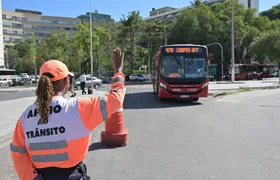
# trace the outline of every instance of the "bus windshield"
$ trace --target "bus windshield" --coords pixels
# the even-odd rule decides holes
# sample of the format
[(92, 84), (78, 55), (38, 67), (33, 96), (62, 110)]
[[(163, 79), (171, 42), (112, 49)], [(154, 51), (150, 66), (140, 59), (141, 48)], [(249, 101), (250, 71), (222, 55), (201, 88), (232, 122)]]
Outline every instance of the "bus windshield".
[(187, 78), (206, 77), (207, 75), (207, 63), (206, 58), (198, 57), (192, 57), (180, 55), (181, 56), (176, 55), (172, 56), (168, 55), (169, 56), (162, 56), (161, 59), (161, 72), (162, 76), (172, 78)]

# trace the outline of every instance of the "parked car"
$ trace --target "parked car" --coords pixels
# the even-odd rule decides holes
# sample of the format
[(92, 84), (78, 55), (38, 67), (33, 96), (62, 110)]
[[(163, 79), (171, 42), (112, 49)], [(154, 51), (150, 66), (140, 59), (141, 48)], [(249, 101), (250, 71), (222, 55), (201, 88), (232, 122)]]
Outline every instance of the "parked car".
[(21, 77), (19, 76), (17, 76), (13, 78), (12, 81), (12, 86), (23, 86), (25, 84), (25, 80)]
[(106, 76), (103, 76), (101, 77), (102, 83), (109, 83), (110, 81), (110, 77)]
[(277, 72), (274, 72), (268, 76), (271, 78), (274, 78), (279, 77), (279, 72), (275, 71)]
[(10, 86), (10, 83), (8, 79), (6, 78), (1, 78), (0, 81), (0, 86)]
[(129, 79), (132, 81), (145, 81), (146, 79), (143, 75), (137, 74), (133, 74), (129, 76)]
[[(91, 88), (92, 84), (92, 78), (93, 80), (93, 86), (96, 90), (97, 89), (101, 86), (102, 86), (102, 80), (98, 79), (99, 78), (93, 77), (93, 78), (89, 76), (87, 76), (86, 79), (86, 83), (85, 87), (87, 88)], [(74, 82), (74, 86), (76, 90), (77, 89), (80, 90), (81, 88), (80, 83), (80, 79), (76, 79)]]

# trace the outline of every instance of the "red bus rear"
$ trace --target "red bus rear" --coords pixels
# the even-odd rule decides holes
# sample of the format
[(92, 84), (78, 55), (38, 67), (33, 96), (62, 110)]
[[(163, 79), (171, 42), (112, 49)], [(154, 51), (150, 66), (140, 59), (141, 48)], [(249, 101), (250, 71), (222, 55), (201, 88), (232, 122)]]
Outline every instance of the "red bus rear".
[[(252, 80), (256, 79), (257, 80), (261, 80), (264, 78), (268, 78), (270, 74), (274, 72), (274, 67), (276, 66), (269, 64), (264, 64), (252, 63), (250, 64), (236, 64), (234, 65), (235, 71), (235, 80)], [(229, 72), (229, 79), (231, 79), (231, 67), (230, 65)]]
[(154, 58), (153, 65), (153, 78), (152, 76), (154, 94), (157, 95), (160, 100), (165, 98), (182, 99), (187, 99), (193, 101), (197, 101), (201, 97), (208, 97), (208, 90), (209, 78), (208, 73), (210, 64), (208, 60), (208, 50), (206, 46), (198, 45), (186, 44), (181, 45), (171, 45), (161, 46), (156, 54)]

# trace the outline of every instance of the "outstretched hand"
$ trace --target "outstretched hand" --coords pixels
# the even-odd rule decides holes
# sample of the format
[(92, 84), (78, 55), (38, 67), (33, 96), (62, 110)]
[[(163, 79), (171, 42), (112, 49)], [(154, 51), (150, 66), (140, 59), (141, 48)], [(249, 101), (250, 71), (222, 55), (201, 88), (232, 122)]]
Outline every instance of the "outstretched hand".
[(114, 73), (121, 72), (123, 67), (123, 65), (124, 53), (122, 53), (120, 48), (116, 48), (113, 53), (113, 63)]

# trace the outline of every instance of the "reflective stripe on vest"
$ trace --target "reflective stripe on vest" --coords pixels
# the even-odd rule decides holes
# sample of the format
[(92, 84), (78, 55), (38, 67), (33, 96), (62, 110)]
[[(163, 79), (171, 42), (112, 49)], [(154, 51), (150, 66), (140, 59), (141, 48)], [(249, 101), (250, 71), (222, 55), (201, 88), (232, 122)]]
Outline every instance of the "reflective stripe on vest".
[(21, 148), (23, 147), (16, 146), (11, 143), (10, 146), (10, 150), (13, 152), (17, 152), (21, 154), (26, 154), (27, 152), (26, 148)]
[(31, 158), (34, 162), (56, 162), (69, 160), (69, 157), (67, 152), (63, 153), (55, 154), (39, 155), (32, 155)]
[(124, 83), (124, 79), (120, 76), (117, 76), (117, 77), (113, 79), (113, 83), (120, 82)]
[(123, 108), (119, 108), (117, 112), (122, 112), (123, 110)]
[(42, 142), (34, 143), (30, 143), (30, 151), (43, 150), (51, 150), (60, 149), (68, 147), (67, 144), (66, 140), (60, 140), (62, 141), (48, 142)]
[(100, 96), (100, 109), (102, 114), (103, 120), (104, 121), (108, 119), (108, 113), (106, 103), (106, 98), (104, 96)]

